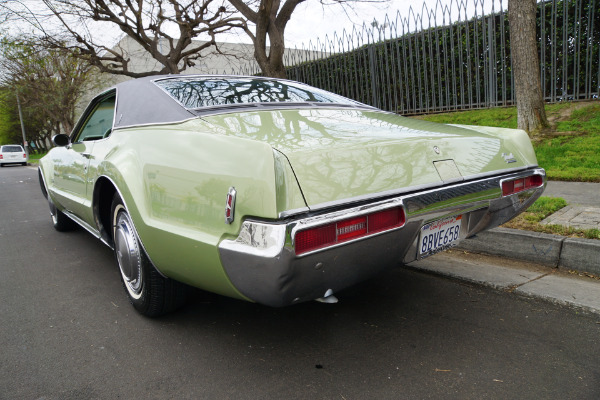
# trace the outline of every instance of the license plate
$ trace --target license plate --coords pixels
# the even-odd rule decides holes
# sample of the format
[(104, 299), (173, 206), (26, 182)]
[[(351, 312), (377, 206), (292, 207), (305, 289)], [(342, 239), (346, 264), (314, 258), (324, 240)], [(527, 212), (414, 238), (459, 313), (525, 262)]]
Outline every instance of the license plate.
[(455, 246), (459, 242), (461, 224), (463, 215), (447, 218), (431, 222), (422, 227), (421, 230), (419, 242), (419, 253), (422, 258)]

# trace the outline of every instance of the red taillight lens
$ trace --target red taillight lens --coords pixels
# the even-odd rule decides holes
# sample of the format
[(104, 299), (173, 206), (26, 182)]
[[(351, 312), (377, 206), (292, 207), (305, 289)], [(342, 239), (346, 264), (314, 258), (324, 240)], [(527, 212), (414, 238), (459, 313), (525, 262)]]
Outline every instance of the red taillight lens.
[(26, 154), (24, 152), (23, 157), (24, 158), (26, 158)]
[(535, 187), (539, 187), (543, 185), (543, 179), (541, 175), (533, 175), (526, 178), (525, 179), (525, 186), (528, 188)]
[(369, 215), (368, 225), (369, 233), (373, 233), (401, 226), (405, 223), (405, 218), (404, 213), (402, 208), (395, 208), (386, 210), (375, 213)]
[(297, 232), (295, 238), (295, 249), (297, 255), (355, 239), (368, 236), (372, 234), (395, 228), (400, 227), (405, 223), (405, 217), (404, 210), (400, 207), (389, 209), (361, 216), (339, 221), (335, 223), (308, 229)]
[(296, 254), (302, 253), (321, 248), (336, 243), (336, 223), (323, 226), (298, 232), (295, 237), (295, 242)]
[(0, 159), (3, 159), (3, 155), (1, 153), (0, 155)]
[(502, 192), (503, 196), (508, 196), (531, 188), (543, 186), (543, 179), (541, 175), (532, 175), (530, 176), (509, 181), (504, 181), (502, 184)]

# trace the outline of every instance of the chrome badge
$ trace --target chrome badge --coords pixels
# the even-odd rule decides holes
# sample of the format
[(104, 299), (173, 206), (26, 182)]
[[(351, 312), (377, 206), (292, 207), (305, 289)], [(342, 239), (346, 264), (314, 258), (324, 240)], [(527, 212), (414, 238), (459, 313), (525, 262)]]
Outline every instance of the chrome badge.
[(231, 224), (233, 222), (234, 218), (234, 214), (236, 195), (236, 191), (234, 187), (230, 187), (226, 198), (225, 217), (225, 221), (227, 224)]
[(517, 161), (515, 157), (514, 157), (512, 153), (508, 154), (506, 153), (502, 153), (502, 157), (503, 157), (506, 163), (513, 163)]

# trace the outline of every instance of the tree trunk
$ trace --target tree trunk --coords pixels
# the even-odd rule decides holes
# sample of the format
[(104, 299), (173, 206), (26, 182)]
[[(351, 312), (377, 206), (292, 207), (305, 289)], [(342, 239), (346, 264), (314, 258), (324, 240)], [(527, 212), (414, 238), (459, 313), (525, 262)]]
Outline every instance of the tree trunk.
[(510, 31), (510, 44), (514, 77), (518, 120), (518, 128), (527, 131), (531, 135), (549, 125), (546, 117), (541, 89), (539, 60), (538, 56), (536, 26), (536, 0), (508, 0), (508, 11)]
[[(286, 26), (296, 6), (307, 0), (285, 0), (281, 6), (282, 0), (261, 0), (254, 2), (254, 6), (259, 5), (255, 12), (249, 5), (251, 2), (240, 0), (228, 0), (247, 19), (255, 24), (255, 33), (252, 33), (246, 26), (245, 30), (253, 42), (255, 50), (254, 54), (264, 76), (280, 78), (286, 78), (286, 72), (283, 57), (285, 49), (285, 43), (284, 34)], [(267, 37), (270, 46), (267, 55)]]
[(264, 76), (285, 79), (286, 77), (286, 73), (285, 66), (283, 62), (283, 51), (281, 51), (281, 55), (273, 49), (273, 44), (276, 40), (282, 47), (284, 42), (283, 35), (275, 35), (270, 32), (269, 34), (269, 38), (271, 45), (268, 56), (266, 46), (255, 45), (255, 58), (259, 65)]

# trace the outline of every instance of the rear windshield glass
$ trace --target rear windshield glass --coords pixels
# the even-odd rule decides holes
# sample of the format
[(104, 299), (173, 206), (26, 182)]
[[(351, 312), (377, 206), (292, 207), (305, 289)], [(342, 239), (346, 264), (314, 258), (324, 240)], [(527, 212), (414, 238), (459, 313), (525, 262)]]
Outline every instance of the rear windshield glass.
[(316, 88), (292, 82), (263, 79), (241, 78), (176, 78), (156, 81), (155, 83), (186, 108), (193, 109), (210, 106), (233, 104), (277, 102), (308, 102), (350, 104), (359, 104), (351, 100)]
[(24, 151), (22, 147), (20, 146), (2, 146), (2, 152), (22, 152)]

